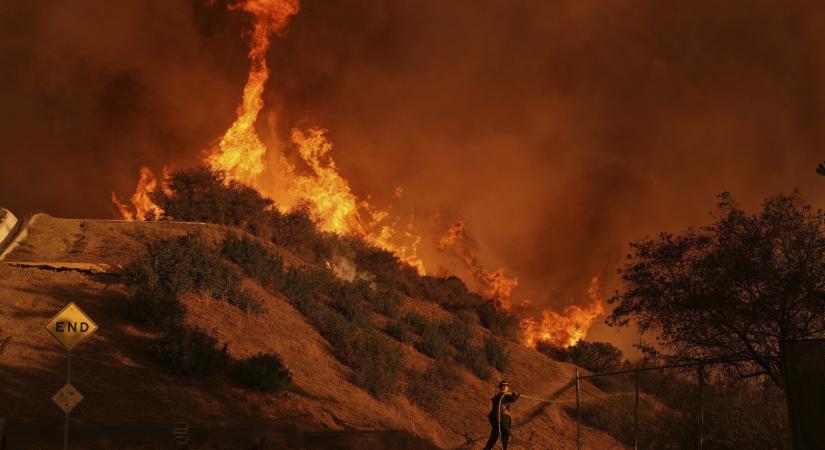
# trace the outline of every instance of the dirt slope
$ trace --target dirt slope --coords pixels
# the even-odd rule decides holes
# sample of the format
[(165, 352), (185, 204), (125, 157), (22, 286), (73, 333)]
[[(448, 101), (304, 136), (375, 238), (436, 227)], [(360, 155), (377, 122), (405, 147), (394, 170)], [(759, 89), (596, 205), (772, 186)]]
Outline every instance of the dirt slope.
[[(155, 223), (62, 219), (37, 214), (29, 224), (28, 235), (0, 264), (0, 340), (11, 338), (0, 357), (0, 416), (58, 418), (62, 414), (49, 398), (64, 383), (66, 354), (43, 327), (50, 317), (69, 301), (74, 301), (96, 321), (100, 330), (77, 349), (73, 361), (73, 384), (87, 397), (73, 413), (78, 419), (107, 420), (273, 421), (293, 424), (310, 429), (399, 429), (423, 437), (442, 448), (463, 447), (468, 436), (471, 440), (465, 448), (482, 448), (488, 429), (485, 416), (495, 383), (482, 381), (462, 369), (463, 384), (443, 394), (444, 408), (436, 417), (428, 414), (399, 394), (388, 401), (379, 401), (348, 381), (348, 369), (331, 355), (328, 342), (282, 297), (268, 293), (250, 281), (246, 282), (266, 304), (267, 314), (258, 317), (242, 313), (228, 304), (194, 296), (184, 298), (188, 321), (207, 330), (214, 329), (233, 357), (240, 358), (271, 350), (280, 355), (293, 374), (294, 386), (286, 399), (242, 390), (226, 376), (192, 379), (174, 376), (147, 356), (155, 335), (131, 324), (125, 314), (126, 292), (113, 276), (74, 270), (86, 264), (102, 265), (114, 273), (142, 251), (144, 241), (201, 230), (208, 239), (220, 240), (227, 228), (214, 225), (186, 223)], [(573, 402), (572, 389), (562, 390), (574, 376), (575, 366), (555, 361), (510, 341), (511, 369), (494, 377), (507, 377), (519, 391), (537, 397)], [(554, 449), (575, 448), (575, 422), (556, 404), (546, 404), (524, 399), (514, 405), (514, 437), (519, 448)], [(602, 449), (623, 447), (600, 431), (584, 428), (585, 448)], [(410, 299), (404, 307), (442, 316), (449, 314), (434, 304)], [(408, 363), (421, 367), (431, 364), (431, 359), (407, 346)], [(75, 263), (72, 270), (50, 270), (41, 267), (67, 267), (61, 263)], [(301, 263), (294, 256), (282, 251), (288, 264)], [(15, 262), (37, 263), (40, 267), (18, 266)], [(598, 391), (585, 383), (585, 389)]]

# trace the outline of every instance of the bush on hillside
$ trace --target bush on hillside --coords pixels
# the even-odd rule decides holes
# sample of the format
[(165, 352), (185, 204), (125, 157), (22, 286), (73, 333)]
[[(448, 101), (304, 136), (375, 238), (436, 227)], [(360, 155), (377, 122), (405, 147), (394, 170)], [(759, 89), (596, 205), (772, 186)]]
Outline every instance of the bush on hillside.
[(400, 294), (396, 290), (389, 288), (391, 289), (380, 289), (372, 290), (369, 295), (369, 301), (374, 310), (390, 318), (397, 318), (400, 312), (400, 308), (403, 302)]
[(268, 393), (280, 394), (286, 391), (292, 381), (291, 375), (289, 371), (278, 356), (274, 354), (260, 354), (240, 361), (236, 363), (235, 374), (239, 383), (248, 388)]
[(160, 362), (170, 367), (172, 371), (178, 375), (187, 376), (204, 376), (213, 374), (224, 367), (228, 360), (225, 345), (220, 348), (217, 347), (218, 341), (215, 337), (207, 334), (196, 328), (181, 327), (172, 331), (158, 342), (152, 346), (153, 353)]
[(240, 310), (258, 316), (262, 315), (266, 313), (266, 309), (262, 301), (253, 295), (252, 292), (246, 289), (242, 289), (242, 290), (228, 299), (228, 303), (234, 306)]
[(493, 376), (483, 347), (477, 347), (473, 346), (465, 349), (459, 353), (459, 361), (481, 380), (488, 380)]
[(497, 335), (506, 338), (515, 339), (518, 335), (520, 322), (518, 318), (502, 308), (495, 305), (489, 301), (485, 301), (476, 305), (475, 310), (479, 318), (481, 325)]
[(491, 336), (487, 336), (484, 341), (484, 350), (488, 364), (496, 369), (500, 372), (505, 372), (509, 364), (509, 353), (505, 341)]
[(362, 330), (355, 337), (345, 352), (345, 361), (353, 370), (353, 382), (362, 387), (375, 396), (382, 397), (388, 396), (397, 392), (398, 384), (404, 369), (403, 358), (403, 350), (394, 342), (382, 334), (370, 329)]
[(442, 328), (436, 324), (428, 323), (424, 328), (421, 334), (421, 339), (418, 343), (417, 348), (423, 353), (435, 359), (441, 359), (449, 357), (451, 353), (450, 345), (449, 341)]
[(484, 301), (482, 297), (469, 291), (465, 284), (459, 277), (451, 276), (443, 277), (423, 276), (423, 296), (439, 304), (446, 309), (452, 311), (457, 311), (463, 309), (472, 308)]
[(330, 296), (338, 285), (338, 281), (332, 273), (326, 269), (321, 269), (290, 267), (284, 275), (281, 285), (279, 289), (301, 312), (306, 314), (306, 308), (319, 301), (319, 297), (323, 295)]
[(430, 326), (429, 320), (425, 317), (417, 313), (412, 312), (406, 314), (403, 319), (406, 323), (410, 325), (411, 329), (420, 336), (424, 333), (424, 330)]
[(263, 237), (268, 237), (270, 225), (281, 216), (273, 206), (273, 201), (263, 197), (254, 189), (238, 182), (227, 180), (224, 174), (205, 167), (198, 168), (174, 171), (166, 181), (168, 190), (159, 190), (152, 194), (152, 198), (164, 211), (167, 217), (175, 220), (205, 222), (236, 226)]
[(288, 212), (279, 217), (272, 229), (272, 235), (271, 239), (275, 244), (293, 251), (300, 257), (308, 261), (316, 263), (322, 263), (328, 259), (330, 253), (329, 240), (334, 238), (327, 236), (318, 230), (308, 204), (303, 203), (298, 205)]
[(567, 348), (560, 348), (547, 343), (541, 343), (537, 344), (537, 350), (559, 361), (570, 362), (579, 366), (591, 372), (596, 373), (615, 371), (621, 369), (625, 364), (622, 351), (610, 343), (602, 342), (593, 342), (582, 340), (575, 345)]
[(421, 279), (416, 269), (401, 261), (392, 253), (386, 250), (376, 248), (360, 240), (349, 240), (349, 246), (355, 250), (355, 262), (359, 270), (372, 274), (375, 278), (376, 283), (389, 289), (395, 289), (411, 297), (415, 297), (420, 294), (421, 286)]
[[(371, 325), (372, 321), (372, 313), (371, 311), (360, 297), (351, 295), (344, 294), (333, 298), (334, 304), (337, 310), (343, 314), (348, 319), (354, 323), (363, 326)], [(339, 291), (344, 293), (349, 291), (346, 289)]]
[(257, 281), (265, 287), (274, 288), (280, 285), (283, 269), (283, 260), (279, 255), (271, 253), (265, 246), (256, 240), (245, 235), (240, 238), (234, 233), (228, 231), (221, 245), (221, 254), (238, 265), (249, 277)]
[(173, 326), (181, 321), (183, 311), (180, 301), (181, 296), (190, 293), (206, 293), (217, 299), (222, 298), (234, 303), (242, 303), (247, 300), (241, 288), (241, 276), (225, 263), (214, 249), (208, 245), (200, 233), (196, 232), (175, 238), (150, 242), (146, 246), (146, 253), (126, 267), (124, 274), (125, 283), (134, 289), (134, 296), (130, 306), (130, 313), (134, 319), (155, 326)]
[(406, 344), (411, 344), (413, 341), (413, 332), (409, 324), (402, 320), (396, 319), (389, 323), (387, 327), (387, 334), (394, 338), (400, 342)]
[(458, 317), (454, 317), (453, 319), (441, 323), (440, 328), (450, 344), (460, 351), (471, 346), (472, 341), (476, 338), (477, 334), (472, 324)]
[(429, 412), (438, 412), (445, 403), (444, 400), (445, 391), (452, 389), (458, 384), (460, 377), (458, 372), (452, 364), (445, 360), (437, 360), (434, 367), (422, 373), (418, 372), (411, 372), (409, 378), (409, 382), (407, 386), (407, 395), (412, 401), (420, 406), (425, 410)]

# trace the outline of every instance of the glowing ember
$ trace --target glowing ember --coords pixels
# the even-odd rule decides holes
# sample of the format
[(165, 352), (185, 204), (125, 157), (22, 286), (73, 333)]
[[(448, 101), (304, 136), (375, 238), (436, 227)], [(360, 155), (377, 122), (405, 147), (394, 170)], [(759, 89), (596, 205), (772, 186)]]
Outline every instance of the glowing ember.
[(538, 342), (542, 342), (565, 348), (572, 346), (585, 337), (593, 320), (603, 313), (603, 301), (599, 289), (599, 278), (593, 277), (588, 293), (591, 301), (590, 305), (583, 308), (576, 305), (568, 306), (561, 314), (548, 310), (543, 310), (543, 319), (539, 322), (532, 318), (523, 319), (521, 323), (523, 331), (523, 344), (528, 347), (534, 348)]

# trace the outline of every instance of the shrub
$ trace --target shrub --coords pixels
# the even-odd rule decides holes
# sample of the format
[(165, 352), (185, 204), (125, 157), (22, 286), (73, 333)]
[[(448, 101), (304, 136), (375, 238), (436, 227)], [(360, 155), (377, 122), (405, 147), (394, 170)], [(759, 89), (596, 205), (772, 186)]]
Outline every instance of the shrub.
[(471, 324), (457, 317), (456, 317), (449, 321), (446, 321), (440, 324), (440, 328), (450, 344), (451, 344), (459, 351), (469, 347), (476, 336), (476, 332)]
[(495, 367), (500, 372), (505, 372), (509, 364), (509, 353), (505, 341), (492, 337), (486, 337), (484, 341), (484, 352), (486, 356), (486, 359), (490, 366)]
[(179, 298), (186, 293), (207, 293), (214, 298), (223, 298), (235, 303), (242, 302), (241, 279), (239, 274), (225, 263), (214, 249), (208, 245), (200, 233), (196, 232), (175, 238), (150, 242), (146, 246), (146, 254), (126, 266), (124, 277), (125, 283), (136, 291), (129, 309), (133, 319), (155, 326), (175, 326), (180, 323), (183, 312)]
[(413, 341), (413, 333), (411, 328), (409, 324), (401, 320), (396, 319), (390, 323), (387, 328), (387, 333), (396, 339), (400, 342), (406, 344), (411, 344)]
[(133, 320), (154, 327), (164, 329), (172, 329), (183, 325), (184, 309), (179, 298), (173, 294), (156, 292), (145, 288), (139, 287), (127, 305), (129, 317)]
[(423, 276), (424, 296), (451, 311), (455, 311), (465, 308), (472, 307), (479, 303), (484, 302), (481, 296), (475, 294), (471, 294), (462, 280), (455, 276), (441, 277)]
[(401, 261), (391, 252), (376, 248), (360, 240), (350, 239), (349, 246), (355, 250), (355, 262), (359, 269), (373, 275), (377, 283), (390, 289), (396, 289), (408, 296), (419, 296), (421, 289), (421, 279), (416, 269)]
[(306, 260), (318, 263), (322, 262), (329, 257), (328, 239), (318, 230), (312, 217), (311, 209), (308, 204), (299, 204), (287, 213), (279, 217), (273, 226), (271, 241), (278, 245), (290, 249)]
[(362, 334), (358, 333), (349, 352), (348, 365), (353, 369), (353, 379), (354, 383), (364, 388), (375, 396), (385, 396), (395, 393), (403, 371), (403, 352), (399, 346), (384, 335), (371, 330), (363, 330)]
[(341, 315), (329, 309), (326, 305), (322, 305), (315, 315), (317, 321), (316, 325), (323, 336), (329, 341), (340, 360), (346, 363), (350, 362), (353, 358), (351, 352), (355, 351), (354, 345), (359, 331), (359, 327)]
[(573, 363), (594, 373), (606, 372), (618, 370), (624, 366), (622, 351), (610, 343), (602, 342), (592, 342), (581, 340), (573, 346), (566, 348), (561, 348), (545, 343), (539, 343), (536, 348), (541, 352), (556, 360)]
[(151, 348), (159, 361), (169, 366), (176, 374), (186, 376), (202, 376), (209, 375), (224, 367), (227, 361), (226, 345), (219, 349), (217, 347), (217, 339), (196, 328), (182, 327), (172, 331)]
[(409, 383), (407, 387), (407, 396), (415, 403), (428, 412), (437, 412), (443, 404), (443, 390), (438, 384), (438, 380), (436, 376), (432, 374), (432, 370), (422, 373), (416, 372), (412, 372), (409, 377)]
[(264, 304), (249, 291), (245, 289), (234, 295), (229, 299), (229, 303), (244, 312), (249, 312), (257, 316), (263, 315), (266, 311)]
[(433, 324), (428, 324), (424, 329), (421, 335), (421, 340), (418, 344), (418, 349), (423, 353), (435, 359), (440, 359), (448, 357), (450, 354), (450, 347), (448, 338), (444, 333), (441, 327)]
[(273, 255), (260, 243), (254, 239), (244, 236), (240, 238), (234, 233), (228, 231), (221, 245), (221, 254), (225, 257), (239, 265), (241, 269), (246, 274), (266, 287), (276, 287), (280, 285), (283, 269), (283, 259), (278, 255)]
[(423, 316), (419, 314), (415, 313), (409, 313), (405, 315), (403, 320), (407, 323), (416, 334), (421, 335), (423, 334), (425, 329), (429, 327), (429, 321)]
[(492, 377), (492, 373), (489, 367), (484, 348), (480, 347), (469, 347), (460, 352), (459, 355), (460, 362), (472, 372), (481, 380), (488, 380)]
[(470, 325), (475, 326), (480, 325), (478, 316), (474, 311), (468, 310), (460, 310), (456, 312), (456, 317), (460, 320)]
[(409, 383), (407, 387), (407, 394), (410, 399), (427, 411), (432, 412), (438, 412), (444, 404), (444, 391), (454, 388), (459, 379), (459, 375), (452, 364), (445, 360), (437, 360), (434, 367), (422, 373), (416, 372), (411, 373), (409, 379)]
[(237, 226), (261, 236), (269, 234), (270, 223), (281, 215), (273, 207), (272, 200), (262, 197), (256, 190), (237, 182), (225, 179), (224, 173), (213, 171), (203, 166), (192, 169), (174, 171), (166, 181), (170, 196), (164, 189), (152, 194), (153, 199), (165, 212), (166, 216), (175, 220), (206, 222)]
[(519, 319), (504, 309), (496, 306), (489, 301), (485, 301), (476, 305), (475, 310), (479, 318), (481, 325), (488, 329), (496, 335), (507, 338), (516, 338), (519, 328)]
[(332, 295), (335, 307), (350, 320), (358, 324), (364, 325), (371, 324), (372, 314), (363, 301), (365, 294), (362, 283), (348, 282), (338, 282)]
[(402, 299), (398, 292), (393, 289), (383, 289), (379, 290), (371, 291), (369, 295), (369, 300), (374, 310), (390, 318), (395, 318), (399, 315)]
[(281, 292), (295, 305), (298, 310), (307, 315), (309, 310), (319, 301), (318, 297), (332, 293), (338, 284), (338, 280), (334, 276), (329, 270), (291, 267), (284, 275), (280, 288)]
[(242, 360), (237, 363), (235, 373), (240, 385), (263, 392), (280, 394), (285, 392), (291, 383), (292, 379), (289, 371), (278, 356), (274, 354), (260, 354), (253, 357)]

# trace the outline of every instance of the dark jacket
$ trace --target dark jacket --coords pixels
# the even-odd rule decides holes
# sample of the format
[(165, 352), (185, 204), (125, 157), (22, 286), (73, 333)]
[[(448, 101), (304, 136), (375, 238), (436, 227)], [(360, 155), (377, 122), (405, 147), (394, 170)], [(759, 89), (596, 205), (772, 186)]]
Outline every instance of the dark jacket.
[(509, 392), (507, 393), (499, 392), (491, 398), (491, 410), (489, 414), (489, 418), (498, 418), (497, 409), (500, 405), (500, 412), (502, 416), (510, 414), (510, 404), (518, 400), (519, 396), (518, 392)]

